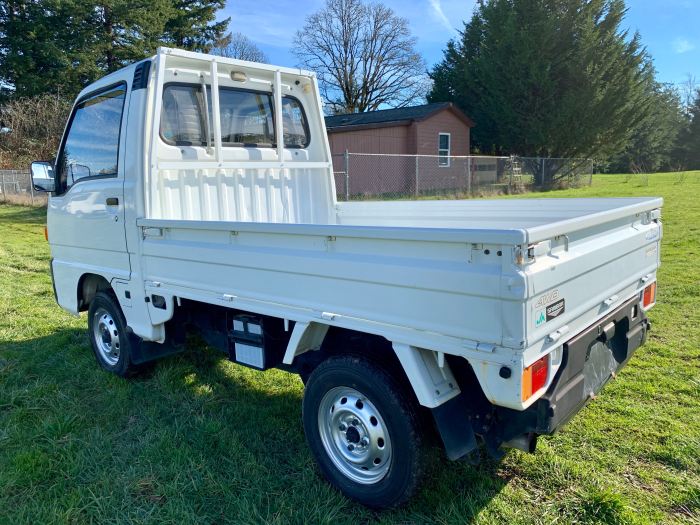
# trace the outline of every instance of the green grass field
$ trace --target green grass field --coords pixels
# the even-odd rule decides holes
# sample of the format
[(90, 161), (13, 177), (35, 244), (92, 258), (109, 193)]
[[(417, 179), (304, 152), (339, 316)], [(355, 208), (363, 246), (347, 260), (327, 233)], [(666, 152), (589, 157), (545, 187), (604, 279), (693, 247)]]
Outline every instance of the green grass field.
[(657, 306), (651, 312), (653, 332), (625, 370), (556, 436), (542, 439), (534, 456), (511, 450), (500, 463), (487, 461), (479, 466), (447, 461), (439, 450), (432, 449), (425, 487), (406, 508), (382, 513), (371, 512), (344, 498), (320, 479), (305, 442), (300, 419), (302, 384), (296, 377), (279, 371), (260, 373), (230, 363), (213, 350), (193, 345), (185, 354), (164, 359), (142, 377), (125, 381), (98, 370), (87, 340), (85, 316), (73, 318), (55, 305), (47, 268), (49, 251), (43, 236), (44, 210), (0, 205), (0, 523), (350, 523), (580, 523), (700, 523), (700, 173), (640, 176), (595, 176), (592, 187), (549, 193), (551, 197), (660, 195), (665, 198), (663, 247)]

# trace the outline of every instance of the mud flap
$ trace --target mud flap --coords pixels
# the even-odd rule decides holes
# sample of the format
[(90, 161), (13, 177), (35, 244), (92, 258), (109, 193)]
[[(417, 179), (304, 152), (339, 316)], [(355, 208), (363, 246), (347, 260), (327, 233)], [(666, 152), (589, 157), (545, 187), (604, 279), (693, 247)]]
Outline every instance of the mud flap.
[(445, 448), (448, 459), (453, 460), (460, 459), (477, 448), (477, 442), (474, 432), (472, 428), (471, 419), (465, 405), (464, 393), (459, 395), (436, 407), (431, 409), (437, 427)]

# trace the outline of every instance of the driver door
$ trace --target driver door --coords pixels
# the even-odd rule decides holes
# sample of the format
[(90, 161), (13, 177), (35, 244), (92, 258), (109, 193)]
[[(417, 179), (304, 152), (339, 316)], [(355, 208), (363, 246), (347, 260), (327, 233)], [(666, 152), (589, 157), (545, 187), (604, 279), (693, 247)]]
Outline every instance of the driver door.
[(55, 169), (56, 191), (49, 201), (48, 214), (49, 236), (53, 260), (52, 265), (59, 304), (70, 311), (77, 312), (79, 307), (76, 288), (81, 276), (87, 272), (102, 276), (110, 282), (115, 278), (128, 279), (130, 275), (130, 265), (125, 236), (124, 213), (123, 132), (127, 86), (126, 81), (98, 90), (81, 98), (74, 107), (62, 142)]

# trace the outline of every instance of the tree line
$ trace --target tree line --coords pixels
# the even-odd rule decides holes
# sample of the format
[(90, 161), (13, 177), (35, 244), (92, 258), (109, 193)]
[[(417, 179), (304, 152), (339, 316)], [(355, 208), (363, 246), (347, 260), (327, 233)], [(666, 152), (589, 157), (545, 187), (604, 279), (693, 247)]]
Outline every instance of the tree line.
[[(474, 153), (552, 157), (586, 157), (598, 159), (611, 172), (700, 169), (700, 92), (690, 83), (685, 93), (660, 82), (641, 35), (624, 30), (625, 0), (480, 0), (456, 38), (447, 42), (442, 60), (429, 70), (406, 20), (378, 1), (366, 0), (326, 0), (325, 5), (307, 18), (303, 27), (297, 32), (292, 51), (302, 67), (316, 71), (329, 113), (360, 112), (430, 102), (453, 102), (477, 123), (471, 134)], [(5, 105), (1, 116), (16, 133), (0, 138), (0, 163), (17, 162), (19, 151), (31, 152), (46, 137), (35, 137), (36, 130), (47, 129), (24, 121), (34, 115), (54, 114), (62, 120), (71, 100), (84, 85), (111, 71), (153, 54), (158, 46), (163, 45), (256, 61), (267, 61), (263, 52), (242, 33), (228, 33), (229, 20), (216, 20), (226, 0), (6, 0), (0, 3), (0, 104)]]
[(473, 130), (473, 146), (485, 154), (517, 154), (548, 157), (586, 157), (602, 160), (609, 171), (650, 171), (700, 168), (697, 131), (700, 94), (696, 90), (691, 107), (684, 107), (676, 87), (658, 82), (651, 57), (642, 44), (641, 35), (622, 29), (627, 8), (623, 0), (481, 0), (458, 38), (447, 44), (442, 61), (431, 70), (434, 83), (427, 100), (454, 102), (476, 121), (477, 125)]
[(229, 19), (217, 20), (218, 12), (226, 5), (224, 0), (5, 0), (0, 3), (0, 117), (3, 126), (13, 132), (0, 136), (0, 168), (23, 166), (34, 159), (48, 159), (54, 154), (74, 98), (83, 87), (108, 73), (153, 54), (160, 45), (248, 60), (264, 62), (268, 59), (253, 42), (240, 32), (228, 32)]

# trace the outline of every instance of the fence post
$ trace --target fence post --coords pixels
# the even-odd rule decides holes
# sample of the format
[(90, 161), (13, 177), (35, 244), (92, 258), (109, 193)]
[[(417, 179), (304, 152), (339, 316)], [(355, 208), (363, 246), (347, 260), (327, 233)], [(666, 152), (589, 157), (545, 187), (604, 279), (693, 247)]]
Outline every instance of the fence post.
[(351, 200), (349, 198), (349, 151), (346, 149), (344, 152), (344, 161), (345, 183), (345, 200), (347, 201)]
[(31, 171), (29, 174), (29, 181), (30, 195), (31, 205), (34, 206), (34, 195), (33, 182), (31, 176)]
[(465, 166), (465, 170), (467, 186), (467, 194), (471, 196), (471, 157), (472, 156), (468, 155), (465, 160), (466, 164)]
[(414, 193), (416, 197), (418, 196), (419, 192), (419, 157), (417, 154), (415, 157), (415, 186)]
[(2, 177), (2, 186), (3, 202), (7, 202), (6, 186), (5, 181), (5, 173), (4, 171), (1, 173)]
[(544, 187), (545, 183), (545, 163), (546, 159), (545, 158), (541, 158), (541, 178), (540, 187)]
[(509, 186), (509, 191), (513, 193), (514, 187), (514, 157), (515, 156), (511, 155), (510, 163)]

